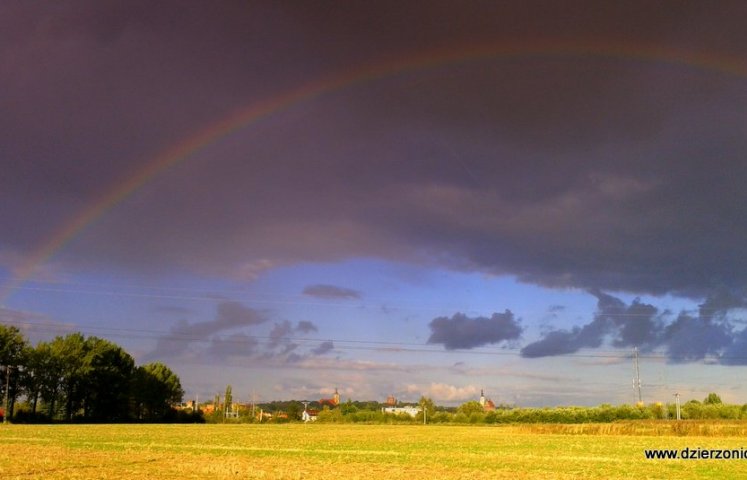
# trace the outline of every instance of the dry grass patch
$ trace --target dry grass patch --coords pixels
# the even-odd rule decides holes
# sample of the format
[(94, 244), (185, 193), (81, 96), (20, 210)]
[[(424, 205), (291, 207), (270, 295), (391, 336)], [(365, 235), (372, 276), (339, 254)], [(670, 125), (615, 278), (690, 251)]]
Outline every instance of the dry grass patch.
[(547, 425), (478, 427), (456, 426), (300, 425), (180, 425), (14, 426), (0, 428), (0, 442), (3, 446), (0, 462), (0, 479), (132, 478), (229, 479), (326, 479), (333, 475), (351, 479), (405, 478), (413, 480), (437, 478), (450, 479), (522, 479), (741, 478), (747, 461), (724, 461), (646, 460), (642, 450), (654, 448), (739, 448), (747, 443), (740, 436), (704, 437), (640, 434), (652, 426), (644, 423), (631, 435), (618, 434), (630, 425)]

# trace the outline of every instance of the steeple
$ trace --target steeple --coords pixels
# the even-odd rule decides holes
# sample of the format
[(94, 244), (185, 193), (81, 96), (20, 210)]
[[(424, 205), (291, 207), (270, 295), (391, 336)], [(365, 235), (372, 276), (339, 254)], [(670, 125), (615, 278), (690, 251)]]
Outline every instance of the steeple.
[(481, 389), (481, 393), (479, 401), (480, 405), (484, 407), (486, 402), (486, 400), (484, 395), (484, 391), (485, 390)]

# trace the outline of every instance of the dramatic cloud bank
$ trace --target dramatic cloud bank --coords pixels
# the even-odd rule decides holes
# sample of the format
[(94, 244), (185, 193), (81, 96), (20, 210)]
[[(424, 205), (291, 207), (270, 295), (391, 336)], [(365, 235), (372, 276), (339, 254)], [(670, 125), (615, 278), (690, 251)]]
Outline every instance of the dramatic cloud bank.
[(346, 288), (330, 285), (324, 285), (318, 284), (316, 285), (310, 285), (304, 288), (303, 294), (314, 297), (326, 299), (356, 299), (360, 298), (360, 292)]
[[(454, 350), (491, 346), (520, 349), (526, 359), (601, 349), (638, 349), (676, 361), (747, 365), (747, 333), (741, 320), (747, 283), (747, 2), (591, 2), (587, 0), (504, 2), (430, 0), (341, 2), (333, 8), (319, 8), (316, 2), (164, 0), (4, 1), (0, 2), (0, 317), (21, 324), (29, 311), (63, 323), (89, 325), (91, 333), (118, 332), (148, 359), (172, 359), (176, 365), (263, 365), (274, 382), (277, 367), (288, 367), (281, 382), (294, 383), (294, 367), (302, 363), (330, 365), (314, 374), (325, 381), (365, 385), (368, 379), (345, 377), (333, 366), (336, 359), (406, 362), (419, 353), (401, 344), (429, 342), (429, 361), (452, 363)], [(459, 377), (435, 378), (413, 369), (400, 384), (443, 382), (439, 396), (456, 399), (471, 392), (448, 393)], [(658, 296), (702, 308), (670, 312), (649, 303)], [(371, 348), (348, 347), (344, 341), (380, 341)], [(201, 374), (212, 382), (224, 381), (227, 372)], [(381, 372), (380, 388), (393, 388), (391, 376)], [(579, 291), (597, 296), (595, 314), (587, 300)], [(159, 321), (171, 329), (147, 335)], [(514, 361), (512, 350), (495, 363)]]
[(192, 323), (180, 320), (170, 329), (169, 333), (158, 338), (155, 349), (146, 355), (146, 360), (161, 359), (177, 359), (186, 355), (206, 361), (210, 359), (223, 360), (234, 358), (244, 358), (259, 362), (268, 362), (295, 363), (312, 356), (323, 355), (333, 350), (335, 345), (330, 341), (324, 341), (303, 353), (302, 345), (293, 339), (293, 334), (307, 334), (319, 331), (317, 326), (309, 321), (300, 321), (296, 325), (287, 320), (275, 323), (267, 336), (258, 335), (255, 328), (267, 322), (267, 315), (236, 302), (224, 301), (217, 305), (215, 319), (211, 321)]
[[(743, 254), (747, 225), (740, 205), (746, 204), (747, 98), (741, 73), (747, 40), (742, 7), (732, 4), (708, 6), (678, 4), (676, 16), (635, 1), (626, 9), (545, 4), (538, 8), (496, 3), (484, 10), (437, 1), (350, 6), (332, 11), (258, 3), (248, 10), (239, 2), (207, 7), (199, 2), (112, 4), (74, 0), (52, 10), (34, 2), (4, 2), (0, 7), (0, 106), (0, 226), (0, 259), (25, 259), (90, 206), (128, 181), (160, 152), (180, 144), (246, 106), (269, 103), (281, 94), (319, 84), (319, 79), (386, 63), (383, 59), (404, 57), (405, 69), (314, 96), (206, 146), (108, 211), (55, 256), (60, 265), (84, 268), (111, 267), (141, 272), (183, 271), (250, 279), (276, 266), (364, 257), (421, 263), (515, 276), (534, 284), (706, 297), (717, 286), (741, 288), (747, 285), (747, 255)], [(329, 285), (309, 285), (303, 293), (320, 298), (356, 299), (359, 292)], [(418, 68), (419, 58), (437, 58), (444, 47), (463, 52), (468, 60)], [(595, 333), (583, 331), (572, 340), (585, 345)], [(388, 19), (385, 30), (371, 18)], [(557, 54), (570, 37), (576, 41)]]
[(427, 341), (428, 344), (443, 344), (447, 350), (460, 349), (468, 349), (518, 339), (523, 329), (511, 311), (507, 310), (503, 313), (494, 313), (490, 318), (484, 317), (469, 318), (465, 314), (457, 313), (450, 318), (446, 317), (437, 317), (430, 322), (431, 334)]
[(619, 299), (597, 290), (590, 292), (598, 298), (596, 314), (590, 323), (570, 329), (557, 329), (546, 332), (541, 339), (525, 346), (521, 351), (523, 357), (533, 358), (575, 353), (584, 348), (593, 349), (606, 345), (621, 348), (637, 347), (646, 352), (662, 350), (671, 362), (681, 363), (699, 361), (711, 357), (726, 365), (747, 365), (747, 331), (729, 316), (730, 311), (747, 307), (745, 299), (722, 291), (708, 298), (700, 307), (697, 313), (681, 312), (672, 321), (667, 321), (672, 315), (668, 312), (660, 312), (655, 306), (642, 303), (637, 299), (627, 305)]

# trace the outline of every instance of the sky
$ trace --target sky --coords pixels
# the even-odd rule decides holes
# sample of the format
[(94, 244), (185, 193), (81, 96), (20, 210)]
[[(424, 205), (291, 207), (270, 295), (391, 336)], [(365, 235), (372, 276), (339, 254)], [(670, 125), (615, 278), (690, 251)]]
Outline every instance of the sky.
[(75, 331), (110, 339), (127, 349), (139, 364), (163, 361), (179, 375), (188, 397), (210, 398), (231, 383), (236, 400), (316, 400), (339, 390), (343, 399), (416, 401), (423, 394), (446, 406), (478, 399), (481, 390), (495, 402), (523, 406), (620, 404), (634, 402), (632, 350), (639, 349), (643, 401), (670, 402), (675, 393), (700, 400), (713, 390), (728, 402), (747, 403), (747, 390), (739, 379), (747, 373), (747, 34), (744, 2), (476, 2), (404, 2), (100, 1), (32, 2), (9, 0), (0, 4), (0, 323), (19, 326), (33, 343)]

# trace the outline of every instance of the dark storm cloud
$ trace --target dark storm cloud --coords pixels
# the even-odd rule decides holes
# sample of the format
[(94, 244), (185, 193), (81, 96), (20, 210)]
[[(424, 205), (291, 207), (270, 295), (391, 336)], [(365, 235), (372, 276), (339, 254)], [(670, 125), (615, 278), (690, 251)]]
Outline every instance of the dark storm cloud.
[[(176, 323), (170, 330), (168, 334), (158, 338), (156, 348), (145, 356), (146, 360), (173, 358), (190, 355), (194, 358), (219, 360), (230, 359), (250, 359), (258, 363), (267, 362), (291, 362), (293, 358), (304, 359), (312, 355), (321, 355), (330, 350), (326, 342), (300, 353), (294, 353), (302, 346), (291, 337), (295, 333), (310, 333), (318, 331), (317, 325), (309, 321), (300, 321), (295, 325), (286, 320), (274, 323), (267, 336), (255, 334), (256, 328), (269, 320), (266, 315), (233, 301), (224, 301), (217, 305), (215, 320), (191, 323), (182, 320)], [(250, 333), (239, 331), (226, 335), (222, 333), (235, 329), (247, 329)]]
[(607, 338), (612, 337), (612, 344), (617, 347), (637, 346), (645, 349), (650, 344), (657, 344), (660, 327), (657, 318), (658, 310), (653, 306), (641, 303), (637, 298), (629, 306), (617, 298), (599, 291), (592, 291), (598, 300), (596, 313), (593, 320), (588, 324), (568, 330), (553, 330), (548, 332), (539, 340), (525, 346), (521, 351), (522, 356), (531, 358), (558, 355), (572, 353), (584, 348), (599, 348)]
[(269, 344), (271, 348), (276, 346), (291, 333), (293, 329), (291, 323), (288, 321), (283, 321), (274, 325), (269, 335), (270, 339)]
[(248, 357), (254, 355), (258, 352), (258, 346), (259, 342), (254, 338), (242, 333), (235, 333), (227, 337), (218, 337), (211, 339), (210, 344), (208, 349), (208, 353), (215, 358), (242, 357)]
[(302, 320), (304, 321), (299, 321), (296, 327), (296, 331), (297, 331), (303, 334), (306, 334), (319, 331), (313, 322)]
[(596, 314), (590, 323), (567, 330), (552, 330), (544, 334), (541, 339), (525, 346), (521, 351), (522, 356), (532, 358), (574, 353), (584, 348), (595, 349), (607, 344), (621, 348), (637, 347), (644, 351), (662, 350), (672, 363), (684, 363), (703, 360), (710, 357), (717, 358), (720, 363), (728, 365), (738, 365), (747, 364), (747, 330), (738, 331), (733, 320), (729, 316), (729, 312), (745, 307), (745, 300), (737, 295), (723, 291), (716, 292), (701, 304), (697, 315), (682, 311), (671, 323), (664, 321), (669, 312), (660, 312), (654, 305), (645, 304), (637, 299), (627, 305), (620, 299), (599, 291), (591, 291), (598, 299)]
[[(301, 87), (326, 76), (409, 54), (490, 45), (510, 53), (386, 75), (318, 96), (267, 117), (206, 148), (125, 199), (70, 242), (56, 257), (59, 263), (94, 269), (109, 266), (140, 271), (183, 271), (251, 279), (266, 270), (287, 264), (371, 257), (517, 276), (522, 281), (548, 286), (679, 294), (705, 298), (717, 287), (737, 289), (747, 286), (746, 223), (741, 206), (747, 201), (747, 92), (744, 70), (747, 10), (743, 3), (694, 4), (670, 3), (524, 2), (514, 5), (475, 2), (381, 2), (346, 4), (333, 9), (265, 2), (120, 2), (75, 1), (46, 6), (30, 2), (5, 2), (0, 5), (0, 126), (0, 258), (22, 258), (162, 152), (242, 108)], [(552, 335), (556, 345), (593, 345), (615, 319)], [(617, 342), (626, 346), (651, 326), (619, 328)], [(566, 42), (581, 46), (562, 54), (541, 52)], [(345, 288), (331, 298), (358, 298)], [(676, 53), (658, 61), (654, 51)]]
[[(194, 324), (193, 328), (201, 332), (212, 331), (217, 331), (244, 326), (256, 325), (264, 322), (268, 319), (264, 315), (235, 301), (225, 301), (218, 304), (216, 319), (212, 322), (208, 322), (210, 325)], [(199, 329), (195, 326), (200, 325)]]
[(298, 344), (293, 342), (288, 336), (294, 331), (292, 325), (288, 320), (275, 324), (269, 334), (269, 341), (267, 345), (268, 352), (272, 350), (272, 355), (279, 354), (281, 355), (289, 353), (297, 348)]
[(693, 316), (686, 314), (681, 314), (675, 321), (666, 327), (662, 344), (666, 346), (669, 358), (676, 362), (686, 362), (702, 360), (711, 355), (718, 355), (733, 343), (734, 339), (731, 329), (731, 325), (727, 322), (712, 322), (709, 318), (700, 316)]
[(322, 355), (328, 353), (334, 349), (334, 343), (331, 341), (324, 341), (318, 345), (318, 346), (311, 350), (311, 353), (315, 355)]
[(332, 350), (334, 346), (331, 341), (326, 341), (313, 348), (304, 350), (301, 345), (291, 336), (295, 333), (306, 334), (319, 331), (316, 325), (309, 321), (300, 321), (295, 326), (290, 322), (286, 320), (281, 322), (275, 323), (269, 334), (269, 339), (261, 350), (257, 352), (257, 355), (253, 358), (258, 361), (271, 361), (289, 364), (296, 363), (315, 355), (322, 355)]
[(747, 365), (747, 329), (743, 329), (742, 331), (735, 335), (732, 342), (724, 351), (721, 363), (727, 365)]
[(190, 314), (194, 312), (188, 308), (180, 306), (166, 305), (159, 306), (155, 306), (153, 310), (159, 313), (163, 313), (173, 315), (185, 315)]
[(289, 321), (285, 320), (274, 325), (269, 334), (268, 348), (273, 349), (282, 344), (287, 346), (291, 340), (290, 336), (294, 333), (306, 334), (319, 331), (314, 323), (309, 321), (299, 321), (295, 326)]
[(331, 285), (317, 284), (315, 285), (310, 285), (305, 287), (302, 293), (305, 295), (326, 299), (356, 299), (360, 298), (360, 292), (350, 289)]
[(33, 345), (41, 341), (49, 341), (50, 334), (62, 336), (76, 331), (75, 325), (67, 323), (62, 323), (48, 316), (38, 313), (12, 309), (0, 306), (0, 325), (16, 326), (22, 333)]
[[(233, 301), (223, 301), (217, 305), (215, 319), (208, 321), (191, 323), (181, 320), (171, 327), (168, 334), (158, 338), (156, 348), (145, 357), (149, 359), (175, 357), (188, 351), (191, 343), (208, 341), (212, 337), (224, 331), (234, 329), (253, 326), (261, 324), (268, 320), (264, 314)], [(217, 348), (214, 343), (222, 344), (221, 340), (212, 339), (213, 344), (212, 348)], [(231, 347), (232, 352), (236, 349), (235, 345)]]
[(743, 308), (747, 308), (747, 298), (724, 289), (718, 289), (705, 299), (703, 303), (699, 305), (699, 317), (710, 320), (723, 320), (726, 313), (730, 310)]
[(445, 317), (437, 317), (429, 323), (431, 334), (426, 343), (431, 344), (443, 344), (447, 350), (460, 349), (468, 349), (518, 339), (523, 329), (511, 311), (507, 310), (503, 313), (494, 313), (490, 318), (484, 317), (471, 318), (461, 313), (454, 314), (451, 318)]

